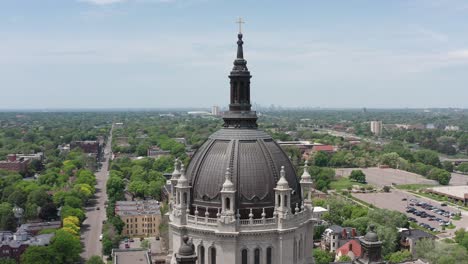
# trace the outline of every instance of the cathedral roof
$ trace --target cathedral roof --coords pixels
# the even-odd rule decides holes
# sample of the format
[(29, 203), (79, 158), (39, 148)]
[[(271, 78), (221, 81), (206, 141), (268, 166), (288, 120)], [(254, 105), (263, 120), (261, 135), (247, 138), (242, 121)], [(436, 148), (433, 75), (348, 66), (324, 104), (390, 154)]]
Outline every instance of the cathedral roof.
[(243, 56), (243, 47), (242, 34), (239, 32), (238, 39), (237, 57), (234, 62), (234, 66), (229, 76), (231, 80), (231, 99), (228, 112), (223, 117), (225, 122), (224, 127), (211, 135), (205, 143), (195, 153), (187, 169), (187, 176), (189, 183), (192, 187), (192, 206), (221, 207), (220, 192), (225, 182), (226, 167), (230, 169), (230, 181), (234, 187), (236, 199), (235, 207), (239, 209), (271, 207), (275, 206), (274, 190), (280, 177), (280, 170), (283, 165), (285, 181), (292, 190), (290, 202), (293, 206), (301, 201), (300, 185), (293, 166), (285, 153), (277, 143), (272, 139), (270, 135), (258, 129), (256, 123), (257, 117), (255, 112), (251, 111), (250, 96), (250, 73), (247, 68), (247, 63)]

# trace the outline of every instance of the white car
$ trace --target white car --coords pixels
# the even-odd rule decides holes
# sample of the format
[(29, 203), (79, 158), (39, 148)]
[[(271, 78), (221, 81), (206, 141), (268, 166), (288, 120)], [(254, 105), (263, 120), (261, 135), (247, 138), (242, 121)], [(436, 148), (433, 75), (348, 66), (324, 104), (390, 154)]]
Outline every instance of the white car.
[(103, 234), (100, 234), (99, 239), (99, 241), (102, 241), (103, 237)]

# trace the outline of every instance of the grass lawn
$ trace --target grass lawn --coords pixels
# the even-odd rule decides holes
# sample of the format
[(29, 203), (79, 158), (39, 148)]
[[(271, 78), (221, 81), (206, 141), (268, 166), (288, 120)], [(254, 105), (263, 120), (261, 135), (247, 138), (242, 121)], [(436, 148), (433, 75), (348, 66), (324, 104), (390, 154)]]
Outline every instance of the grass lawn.
[(56, 233), (54, 232), (58, 230), (54, 228), (47, 228), (49, 229), (44, 229), (39, 231), (38, 234), (49, 234), (54, 233)]
[(352, 188), (353, 185), (357, 185), (365, 187), (370, 186), (367, 184), (359, 183), (354, 181), (348, 180), (350, 179), (346, 177), (342, 177), (337, 180), (330, 183), (330, 189), (333, 189), (338, 191), (343, 190), (347, 190), (348, 188)]
[(394, 187), (398, 189), (409, 190), (416, 191), (422, 189), (433, 187), (435, 187), (435, 185), (419, 184), (404, 184), (402, 185), (397, 185)]

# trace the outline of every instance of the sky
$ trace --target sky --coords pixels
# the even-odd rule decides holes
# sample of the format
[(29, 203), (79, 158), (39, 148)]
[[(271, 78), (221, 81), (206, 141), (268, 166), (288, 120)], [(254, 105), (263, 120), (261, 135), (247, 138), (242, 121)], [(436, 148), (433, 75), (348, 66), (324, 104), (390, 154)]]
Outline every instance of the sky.
[(229, 74), (235, 57), (238, 26), (234, 23), (240, 15), (246, 22), (243, 26), (244, 40), (244, 54), (251, 72), (251, 100), (256, 104), (267, 106), (341, 108), (399, 108), (468, 107), (468, 1), (440, 0), (377, 1), (373, 0), (324, 1), (218, 0), (0, 0), (0, 109), (107, 108), (157, 108), (226, 106), (229, 102)]

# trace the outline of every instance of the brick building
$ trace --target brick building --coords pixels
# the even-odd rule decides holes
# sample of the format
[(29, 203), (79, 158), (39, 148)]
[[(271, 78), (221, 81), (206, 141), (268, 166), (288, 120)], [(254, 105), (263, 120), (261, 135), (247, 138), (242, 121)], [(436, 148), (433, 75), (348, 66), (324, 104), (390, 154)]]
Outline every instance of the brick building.
[(0, 169), (19, 172), (20, 173), (26, 173), (27, 171), (28, 165), (30, 161), (29, 159), (25, 159), (24, 157), (18, 158), (16, 154), (10, 154), (7, 156), (7, 160), (3, 161), (0, 161)]
[(144, 200), (142, 201), (118, 201), (115, 206), (115, 212), (122, 220), (125, 224), (122, 233), (124, 236), (133, 237), (140, 237), (159, 236), (159, 225), (161, 221), (161, 215), (159, 207), (159, 202), (155, 200)]

